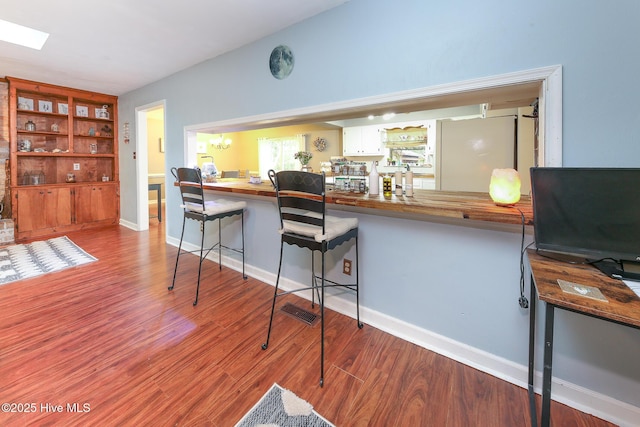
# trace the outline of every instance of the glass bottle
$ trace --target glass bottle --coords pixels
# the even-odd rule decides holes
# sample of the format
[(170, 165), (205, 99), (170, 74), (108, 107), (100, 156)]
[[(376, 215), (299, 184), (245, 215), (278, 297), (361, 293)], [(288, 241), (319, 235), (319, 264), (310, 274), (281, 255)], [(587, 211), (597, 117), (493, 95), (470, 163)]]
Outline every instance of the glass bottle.
[(402, 176), (402, 172), (403, 171), (399, 170), (395, 172), (395, 195), (398, 196), (402, 196), (403, 194)]
[(376, 161), (372, 161), (372, 167), (371, 171), (369, 175), (369, 194), (373, 196), (375, 196), (379, 195), (379, 176), (376, 165)]
[(414, 194), (413, 189), (413, 171), (411, 171), (409, 165), (407, 165), (407, 171), (405, 175), (405, 195), (409, 197), (413, 197)]
[(383, 196), (386, 197), (391, 197), (392, 193), (392, 180), (391, 176), (387, 175), (386, 174), (383, 178)]

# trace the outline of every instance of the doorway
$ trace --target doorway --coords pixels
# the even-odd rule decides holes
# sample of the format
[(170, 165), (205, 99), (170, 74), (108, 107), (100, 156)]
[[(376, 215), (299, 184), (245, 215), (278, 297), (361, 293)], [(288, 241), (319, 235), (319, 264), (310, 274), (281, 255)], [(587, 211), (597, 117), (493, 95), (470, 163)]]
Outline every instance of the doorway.
[(136, 108), (137, 150), (138, 165), (137, 172), (138, 195), (137, 206), (137, 227), (139, 231), (148, 230), (151, 223), (155, 225), (164, 227), (166, 222), (163, 213), (163, 204), (166, 182), (165, 172), (166, 168), (164, 148), (165, 140), (165, 102), (162, 101)]

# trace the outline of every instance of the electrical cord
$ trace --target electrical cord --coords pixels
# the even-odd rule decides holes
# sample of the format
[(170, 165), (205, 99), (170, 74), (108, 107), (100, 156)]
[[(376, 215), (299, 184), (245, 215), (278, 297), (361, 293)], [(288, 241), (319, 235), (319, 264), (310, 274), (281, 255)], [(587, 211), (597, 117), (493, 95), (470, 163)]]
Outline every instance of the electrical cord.
[(524, 246), (525, 234), (525, 216), (523, 212), (518, 208), (514, 207), (520, 213), (521, 217), (521, 225), (522, 229), (521, 234), (520, 266), (520, 296), (518, 300), (519, 304), (521, 308), (526, 309), (529, 307), (529, 302), (524, 293), (525, 282), (524, 273), (525, 269), (524, 264), (524, 254), (526, 250), (533, 242), (526, 246)]

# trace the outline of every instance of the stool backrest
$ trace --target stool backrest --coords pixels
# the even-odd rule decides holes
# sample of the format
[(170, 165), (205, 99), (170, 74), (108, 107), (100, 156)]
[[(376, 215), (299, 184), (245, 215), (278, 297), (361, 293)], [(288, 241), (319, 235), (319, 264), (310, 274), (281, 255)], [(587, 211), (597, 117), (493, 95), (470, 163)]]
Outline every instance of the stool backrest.
[(170, 170), (178, 182), (183, 202), (185, 209), (195, 205), (204, 209), (204, 192), (202, 182), (202, 176), (199, 168), (175, 168), (175, 167)]
[(280, 214), (281, 226), (283, 226), (283, 220), (313, 225), (322, 227), (323, 235), (325, 230), (325, 173), (319, 174), (300, 171), (281, 171), (276, 173), (273, 169), (268, 172), (270, 179), (275, 187), (279, 210)]

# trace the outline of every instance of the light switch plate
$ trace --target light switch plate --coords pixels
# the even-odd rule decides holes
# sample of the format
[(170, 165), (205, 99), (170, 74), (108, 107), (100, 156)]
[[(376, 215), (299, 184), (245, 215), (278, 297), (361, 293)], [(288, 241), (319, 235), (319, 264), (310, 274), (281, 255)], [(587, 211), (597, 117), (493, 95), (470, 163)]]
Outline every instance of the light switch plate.
[(73, 163), (73, 170), (78, 171), (80, 170), (80, 163)]

